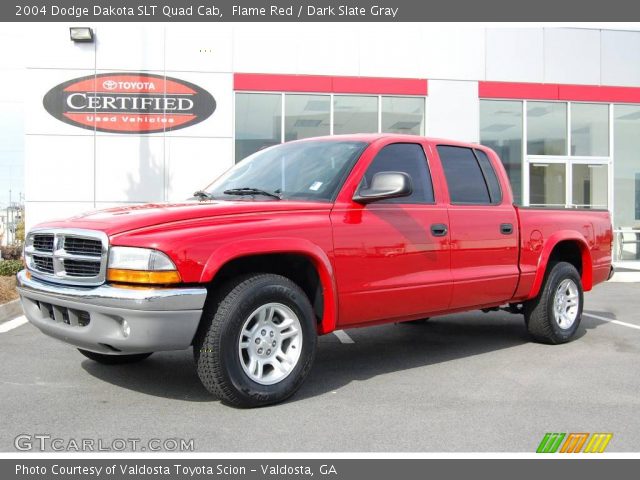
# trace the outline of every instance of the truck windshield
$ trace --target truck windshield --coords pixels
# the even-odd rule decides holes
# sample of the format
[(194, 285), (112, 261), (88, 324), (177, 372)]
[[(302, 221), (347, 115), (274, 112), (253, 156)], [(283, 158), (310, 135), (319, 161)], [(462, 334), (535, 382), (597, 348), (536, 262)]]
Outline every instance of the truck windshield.
[(366, 142), (330, 140), (312, 140), (278, 145), (257, 152), (242, 160), (207, 187), (204, 191), (215, 199), (237, 199), (243, 197), (265, 200), (270, 199), (329, 201), (334, 199), (342, 183), (366, 146)]

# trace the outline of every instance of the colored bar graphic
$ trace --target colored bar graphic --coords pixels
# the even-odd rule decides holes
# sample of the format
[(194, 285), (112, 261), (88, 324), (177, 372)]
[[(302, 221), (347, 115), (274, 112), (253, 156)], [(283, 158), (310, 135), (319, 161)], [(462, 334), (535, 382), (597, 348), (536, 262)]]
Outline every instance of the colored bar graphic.
[(589, 436), (589, 433), (570, 433), (564, 443), (559, 453), (580, 453), (583, 446)]
[(584, 451), (584, 453), (603, 453), (607, 446), (613, 436), (613, 433), (594, 433), (591, 438)]
[[(573, 432), (568, 434), (564, 433), (546, 433), (543, 438), (538, 447), (536, 453), (603, 453), (613, 437), (613, 433), (604, 433), (600, 432), (591, 434), (584, 432)], [(563, 444), (559, 452), (557, 451), (561, 444)], [(586, 442), (587, 446), (582, 450)], [(567, 437), (564, 443), (561, 442)]]
[(564, 433), (546, 433), (536, 451), (538, 453), (556, 453), (560, 445), (566, 434)]

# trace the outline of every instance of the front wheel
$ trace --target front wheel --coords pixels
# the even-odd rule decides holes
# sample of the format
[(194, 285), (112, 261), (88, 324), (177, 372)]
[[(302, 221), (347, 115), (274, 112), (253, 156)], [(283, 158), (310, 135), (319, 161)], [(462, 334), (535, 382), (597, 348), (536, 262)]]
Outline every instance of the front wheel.
[(224, 402), (237, 407), (258, 407), (283, 401), (298, 390), (310, 371), (315, 355), (317, 340), (315, 317), (310, 303), (304, 292), (292, 281), (282, 276), (271, 274), (253, 274), (236, 280), (226, 287), (216, 302), (212, 300), (203, 313), (203, 322), (194, 343), (194, 353), (198, 376), (205, 387)]
[(77, 349), (81, 354), (90, 359), (99, 363), (107, 365), (117, 365), (133, 363), (141, 361), (149, 357), (154, 352), (148, 353), (116, 355), (98, 353), (82, 349)]
[(546, 276), (545, 281), (538, 296), (524, 304), (525, 321), (529, 332), (535, 340), (542, 343), (555, 344), (565, 343), (571, 340), (579, 326), (581, 318), (583, 305), (583, 290), (580, 275), (574, 266), (566, 262), (559, 262), (552, 266)]

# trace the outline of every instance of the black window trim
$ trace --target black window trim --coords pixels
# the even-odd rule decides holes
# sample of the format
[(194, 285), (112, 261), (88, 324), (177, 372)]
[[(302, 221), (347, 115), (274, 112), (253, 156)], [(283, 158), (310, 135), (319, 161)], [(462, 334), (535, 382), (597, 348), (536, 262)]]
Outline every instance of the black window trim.
[[(423, 143), (419, 141), (401, 141), (399, 142), (394, 142), (388, 143), (382, 146), (375, 155), (367, 167), (363, 175), (364, 177), (380, 152), (385, 148), (392, 145), (417, 145), (421, 150), (425, 159), (425, 164), (430, 182), (430, 185), (433, 201), (429, 202), (411, 202), (403, 203), (399, 202), (395, 203), (388, 203), (374, 202), (369, 206), (386, 206), (409, 205), (437, 205), (436, 192), (434, 187), (433, 176), (427, 152)], [(355, 193), (358, 194), (361, 188), (362, 179), (361, 179)]]
[[(485, 202), (456, 202), (451, 200), (451, 195), (449, 191), (449, 185), (444, 171), (444, 167), (442, 164), (442, 158), (440, 157), (440, 153), (438, 150), (438, 156), (440, 160), (443, 173), (449, 196), (449, 205), (470, 206), (497, 206), (501, 204), (503, 197), (502, 188), (500, 184), (500, 180), (496, 173), (496, 176), (500, 190), (500, 200), (496, 202), (492, 200), (491, 192), (484, 172), (480, 164), (475, 151), (477, 147), (464, 146), (452, 144), (443, 144), (435, 144), (436, 152), (440, 146), (445, 147), (461, 148), (471, 150), (471, 151), (481, 173), (490, 201), (489, 203)], [(491, 169), (493, 166), (490, 161)], [(494, 173), (495, 175), (495, 168)]]
[[(490, 155), (485, 151), (476, 147), (472, 149), (475, 156), (485, 180), (491, 201), (490, 205), (499, 205), (502, 203), (503, 197), (502, 185), (493, 164), (492, 164)], [(480, 163), (477, 152), (482, 151), (485, 155), (489, 163), (489, 166), (492, 170), (497, 182), (499, 191), (499, 197), (494, 200), (491, 190), (489, 187), (485, 172)]]

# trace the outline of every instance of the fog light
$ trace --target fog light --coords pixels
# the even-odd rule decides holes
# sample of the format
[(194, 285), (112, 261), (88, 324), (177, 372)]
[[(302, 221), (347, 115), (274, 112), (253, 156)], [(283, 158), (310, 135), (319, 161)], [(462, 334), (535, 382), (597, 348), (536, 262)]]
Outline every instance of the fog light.
[(122, 333), (124, 337), (128, 337), (130, 334), (130, 327), (127, 321), (125, 320), (123, 320), (122, 325)]

